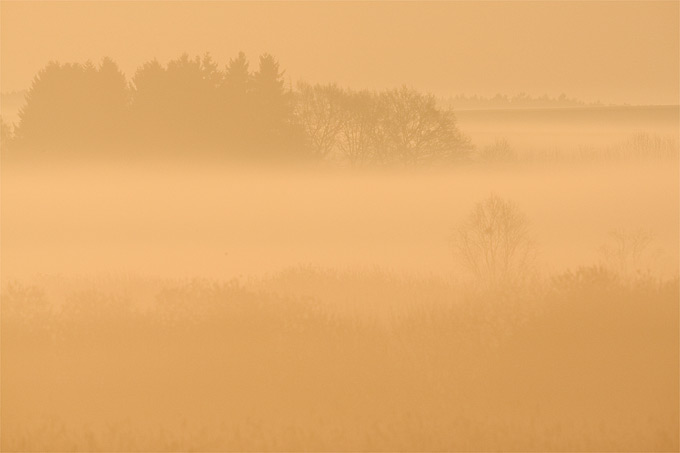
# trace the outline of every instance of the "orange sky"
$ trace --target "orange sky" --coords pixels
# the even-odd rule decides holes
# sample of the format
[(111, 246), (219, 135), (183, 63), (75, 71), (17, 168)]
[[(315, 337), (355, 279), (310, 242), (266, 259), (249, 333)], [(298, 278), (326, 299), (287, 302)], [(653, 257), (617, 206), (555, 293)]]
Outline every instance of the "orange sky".
[(0, 80), (2, 92), (26, 88), (34, 74), (50, 59), (65, 61), (99, 60), (106, 55), (115, 59), (129, 76), (140, 63), (155, 57), (164, 62), (186, 51), (192, 54), (210, 51), (221, 64), (243, 49), (253, 61), (260, 52), (274, 53), (293, 80), (330, 81), (359, 88), (375, 88), (407, 84), (442, 95), (463, 93), (484, 95), (524, 93), (558, 95), (562, 92), (588, 101), (677, 104), (679, 95), (679, 3), (646, 1), (628, 2), (437, 2), (433, 3), (387, 2), (277, 2), (251, 3), (227, 2), (38, 2), (1, 1), (1, 31)]

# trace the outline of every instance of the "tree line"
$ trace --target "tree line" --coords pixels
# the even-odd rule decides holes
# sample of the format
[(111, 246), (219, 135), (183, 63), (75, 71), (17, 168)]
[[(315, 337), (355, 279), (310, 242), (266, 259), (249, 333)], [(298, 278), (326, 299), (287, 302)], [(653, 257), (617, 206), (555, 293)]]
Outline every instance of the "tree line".
[(441, 100), (444, 105), (455, 105), (457, 109), (462, 110), (493, 109), (533, 109), (556, 108), (591, 107), (602, 107), (606, 105), (599, 101), (593, 102), (586, 102), (576, 98), (570, 97), (563, 93), (557, 97), (551, 97), (546, 94), (539, 96), (532, 96), (526, 93), (522, 92), (512, 96), (510, 96), (498, 93), (492, 97), (487, 97), (476, 95), (458, 95)]
[(3, 146), (18, 151), (84, 150), (103, 153), (127, 147), (165, 152), (197, 153), (207, 151), (229, 156), (332, 159), (345, 161), (352, 165), (402, 163), (412, 164), (433, 161), (463, 159), (472, 148), (469, 139), (458, 129), (452, 109), (439, 107), (434, 96), (406, 87), (376, 91), (346, 89), (333, 84), (286, 83), (278, 61), (270, 54), (260, 55), (257, 69), (251, 70), (247, 57), (241, 52), (222, 68), (209, 54), (192, 58), (185, 54), (163, 65), (156, 60), (147, 62), (137, 69), (129, 81), (112, 59), (104, 58), (99, 65), (50, 62), (35, 76), (15, 126), (2, 123)]

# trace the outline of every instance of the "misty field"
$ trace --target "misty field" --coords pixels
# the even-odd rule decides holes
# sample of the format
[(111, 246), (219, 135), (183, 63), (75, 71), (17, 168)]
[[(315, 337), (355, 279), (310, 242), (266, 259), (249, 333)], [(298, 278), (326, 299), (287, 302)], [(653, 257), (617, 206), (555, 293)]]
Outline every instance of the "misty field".
[(677, 159), (625, 162), (493, 166), (470, 164), (447, 169), (360, 170), (354, 171), (326, 167), (292, 168), (233, 167), (227, 164), (151, 162), (73, 166), (65, 163), (4, 164), (2, 178), (3, 278), (29, 277), (35, 274), (78, 274), (130, 272), (155, 276), (230, 278), (277, 271), (290, 265), (307, 264), (345, 268), (377, 266), (392, 270), (456, 277), (455, 259), (450, 244), (451, 231), (479, 201), (494, 193), (517, 203), (528, 219), (536, 239), (541, 267), (552, 272), (598, 262), (600, 248), (613, 230), (644, 230), (655, 238), (650, 247), (661, 253), (644, 264), (665, 277), (677, 274), (679, 200)]
[(312, 1), (0, 1), (0, 452), (188, 452), (679, 452), (680, 445), (680, 2), (658, 1)]
[[(672, 451), (678, 450), (678, 175), (676, 159), (638, 161), (484, 165), (473, 163), (446, 169), (350, 170), (331, 167), (235, 167), (224, 164), (149, 162), (78, 165), (10, 162), (2, 167), (2, 449), (9, 451), (99, 450), (130, 451), (365, 451), (533, 450)], [(527, 218), (537, 258), (521, 284), (491, 287), (480, 285), (460, 261), (452, 244), (455, 229), (477, 204), (493, 193), (513, 202)]]

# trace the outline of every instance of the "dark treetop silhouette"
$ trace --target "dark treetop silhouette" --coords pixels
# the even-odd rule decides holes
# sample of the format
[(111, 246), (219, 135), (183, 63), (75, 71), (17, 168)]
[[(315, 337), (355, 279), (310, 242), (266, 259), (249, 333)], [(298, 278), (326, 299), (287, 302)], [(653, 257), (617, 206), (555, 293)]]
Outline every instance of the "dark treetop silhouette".
[(257, 70), (251, 72), (246, 56), (242, 52), (222, 69), (208, 54), (191, 58), (186, 54), (163, 65), (155, 60), (144, 63), (128, 81), (115, 62), (105, 57), (100, 65), (50, 62), (34, 78), (14, 129), (3, 124), (3, 143), (13, 149), (28, 153), (39, 151), (54, 153), (105, 154), (129, 149), (178, 153), (189, 157), (204, 153), (229, 157), (342, 159), (353, 165), (372, 163), (420, 163), (428, 161), (455, 160), (465, 157), (471, 148), (469, 140), (458, 130), (453, 112), (438, 107), (434, 97), (406, 87), (382, 91), (355, 91), (332, 85), (312, 85), (302, 82), (287, 87), (277, 59), (268, 54), (261, 54)]

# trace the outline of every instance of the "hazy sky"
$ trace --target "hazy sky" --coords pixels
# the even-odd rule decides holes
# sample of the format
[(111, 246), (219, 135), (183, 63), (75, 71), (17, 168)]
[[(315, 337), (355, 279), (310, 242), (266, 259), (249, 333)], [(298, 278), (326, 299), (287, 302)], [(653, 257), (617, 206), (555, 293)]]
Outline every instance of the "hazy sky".
[(195, 54), (209, 51), (222, 64), (242, 49), (254, 61), (262, 51), (276, 55), (292, 80), (331, 81), (359, 88), (375, 88), (407, 84), (439, 94), (469, 94), (492, 95), (496, 93), (565, 94), (589, 101), (678, 104), (679, 93), (679, 2), (436, 2), (432, 3), (386, 2), (273, 2), (255, 3), (225, 2), (32, 2), (1, 1), (1, 31), (0, 80), (2, 92), (28, 87), (34, 74), (50, 59), (65, 61), (97, 60), (110, 55), (130, 77), (138, 65), (155, 57), (164, 62), (184, 52)]

